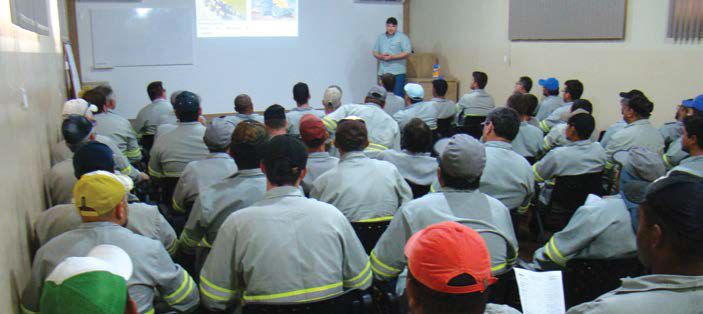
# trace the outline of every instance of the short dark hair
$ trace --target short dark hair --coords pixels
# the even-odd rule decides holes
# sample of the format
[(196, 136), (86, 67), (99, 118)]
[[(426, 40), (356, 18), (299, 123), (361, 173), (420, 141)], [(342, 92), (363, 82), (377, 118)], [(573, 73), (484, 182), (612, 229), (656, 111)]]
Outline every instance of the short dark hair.
[(281, 105), (275, 104), (270, 106), (265, 110), (264, 115), (264, 122), (265, 126), (271, 129), (280, 129), (285, 127), (286, 123), (285, 109)]
[[(200, 97), (196, 94), (188, 91), (184, 91), (177, 96), (174, 106), (174, 110), (177, 117), (180, 122), (197, 122), (200, 115)], [(182, 104), (187, 104), (191, 103), (194, 105), (179, 105)]]
[(505, 107), (501, 107), (493, 110), (489, 113), (486, 119), (487, 122), (492, 122), (496, 135), (502, 137), (511, 141), (515, 139), (519, 131), (520, 121), (518, 116), (518, 112), (511, 108)]
[(589, 139), (593, 132), (595, 128), (595, 120), (592, 115), (584, 113), (580, 113), (573, 116), (569, 118), (567, 124), (574, 127), (580, 139), (583, 140)]
[(302, 82), (298, 82), (300, 83), (295, 84), (293, 88), (293, 97), (297, 104), (300, 105), (304, 104), (309, 101), (310, 95), (309, 89), (308, 85)]
[(703, 114), (693, 114), (695, 115), (684, 117), (683, 124), (687, 134), (690, 137), (695, 135), (697, 139), (696, 144), (699, 148), (703, 148)]
[(517, 93), (515, 93), (510, 96), (506, 102), (506, 106), (513, 109), (521, 116), (526, 115), (530, 115), (531, 113), (529, 109), (527, 104), (525, 95)]
[(390, 17), (386, 20), (386, 24), (391, 24), (397, 26), (398, 24), (398, 22), (396, 18), (394, 17)]
[(297, 138), (290, 135), (281, 135), (272, 137), (266, 146), (262, 161), (266, 170), (266, 176), (269, 181), (277, 186), (294, 185), (300, 177), (306, 166), (308, 154), (301, 141)]
[(547, 95), (552, 96), (558, 96), (559, 94), (559, 90), (558, 88), (554, 90), (550, 90), (546, 88), (543, 89), (547, 92)]
[(114, 97), (114, 92), (112, 88), (110, 86), (106, 85), (100, 85), (94, 88), (94, 89), (104, 94), (106, 98), (106, 103), (109, 102), (109, 98)]
[(443, 79), (436, 79), (432, 81), (432, 83), (433, 87), (438, 97), (444, 97), (447, 91), (448, 87), (448, 86), (447, 82)]
[(479, 89), (484, 89), (487, 84), (488, 80), (488, 77), (486, 73), (478, 71), (474, 71), (472, 74), (473, 79), (477, 82)]
[(584, 90), (584, 87), (582, 83), (578, 80), (568, 80), (564, 83), (565, 85), (565, 92), (567, 92), (571, 95), (572, 99), (573, 100), (580, 99)]
[(464, 177), (459, 177), (453, 176), (445, 171), (441, 164), (441, 158), (439, 167), (444, 184), (447, 187), (459, 190), (475, 190), (479, 189), (480, 185), (480, 180), (481, 176), (479, 176), (472, 181), (471, 181)]
[(592, 114), (593, 110), (593, 106), (591, 102), (589, 100), (585, 99), (578, 99), (573, 102), (573, 103), (570, 109), (571, 113), (579, 109), (581, 109), (586, 111)]
[(530, 77), (526, 76), (523, 76), (519, 78), (519, 82), (527, 92), (529, 93), (532, 87), (533, 83), (532, 79)]
[(162, 81), (155, 81), (148, 84), (147, 88), (147, 92), (149, 97), (152, 101), (162, 96), (165, 91)]
[(631, 99), (625, 105), (632, 109), (637, 115), (643, 118), (649, 118), (653, 109), (653, 104), (647, 98), (640, 96), (636, 96)]
[(350, 120), (342, 119), (339, 123), (335, 135), (335, 142), (339, 147), (339, 148), (345, 152), (362, 151), (367, 147), (368, 141), (368, 135), (366, 126), (364, 120)]
[[(424, 314), (445, 313), (483, 313), (488, 302), (488, 298), (490, 294), (490, 288), (482, 292), (476, 292), (461, 294), (456, 294), (440, 292), (434, 290), (426, 286), (414, 277), (413, 273), (409, 271), (407, 273), (408, 282), (413, 286), (414, 296), (418, 303), (422, 308)], [(464, 285), (476, 284), (474, 278), (467, 274), (462, 274), (451, 280), (454, 281), (462, 281), (461, 284)]]
[(527, 105), (528, 110), (529, 114), (533, 116), (536, 114), (537, 108), (539, 101), (537, 97), (535, 95), (531, 94), (525, 94), (527, 95), (523, 95), (525, 102)]
[(395, 75), (390, 73), (386, 73), (381, 76), (381, 81), (386, 91), (391, 92), (393, 91), (395, 87), (396, 81)]
[(241, 95), (236, 96), (234, 100), (234, 104), (235, 110), (239, 113), (247, 111), (253, 107), (252, 101), (250, 97), (248, 95), (244, 94), (239, 94)]
[(402, 140), (403, 147), (409, 151), (415, 153), (423, 153), (431, 151), (433, 139), (433, 134), (431, 130), (425, 122), (418, 118), (413, 118), (403, 127)]
[(104, 112), (106, 103), (107, 102), (106, 95), (99, 90), (94, 88), (84, 93), (85, 94), (81, 97), (89, 103), (95, 105), (98, 109), (99, 112)]

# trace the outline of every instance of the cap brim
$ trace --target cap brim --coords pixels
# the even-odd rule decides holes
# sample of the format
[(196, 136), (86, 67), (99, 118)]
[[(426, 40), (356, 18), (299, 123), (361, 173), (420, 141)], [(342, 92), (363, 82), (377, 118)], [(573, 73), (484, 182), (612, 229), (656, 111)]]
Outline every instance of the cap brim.
[(619, 95), (622, 98), (630, 98), (631, 95), (627, 92), (620, 92)]
[(692, 99), (688, 99), (683, 101), (682, 102), (682, 106), (692, 108), (694, 107), (694, 100)]
[(93, 113), (97, 113), (99, 109), (98, 108), (96, 105), (92, 104), (90, 104), (88, 109)]
[(104, 244), (94, 247), (87, 256), (96, 258), (105, 262), (111, 265), (110, 271), (115, 274), (118, 275), (127, 280), (131, 277), (133, 270), (133, 264), (128, 254), (118, 246)]

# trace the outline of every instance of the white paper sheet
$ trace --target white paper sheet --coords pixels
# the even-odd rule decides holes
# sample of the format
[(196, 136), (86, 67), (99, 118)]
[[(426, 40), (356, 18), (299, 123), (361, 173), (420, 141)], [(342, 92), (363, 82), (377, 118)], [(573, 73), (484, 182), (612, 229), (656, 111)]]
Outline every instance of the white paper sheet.
[(517, 280), (522, 309), (524, 314), (563, 314), (565, 311), (565, 304), (561, 271), (537, 272), (518, 268), (514, 268)]

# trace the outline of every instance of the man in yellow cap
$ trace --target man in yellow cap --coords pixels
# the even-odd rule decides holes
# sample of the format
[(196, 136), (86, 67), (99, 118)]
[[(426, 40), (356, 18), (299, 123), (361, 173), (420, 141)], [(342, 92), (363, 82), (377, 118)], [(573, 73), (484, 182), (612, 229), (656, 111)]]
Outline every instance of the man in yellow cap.
[(154, 313), (154, 300), (157, 293), (173, 310), (184, 312), (194, 309), (199, 301), (197, 285), (186, 271), (173, 262), (160, 242), (136, 234), (123, 227), (127, 222), (128, 213), (127, 192), (128, 185), (123, 178), (107, 171), (96, 171), (83, 175), (74, 187), (74, 202), (83, 222), (81, 228), (64, 233), (40, 248), (35, 257), (32, 269), (32, 276), (22, 295), (22, 309), (24, 313), (40, 313), (40, 297), (43, 283), (51, 271), (64, 259), (71, 256), (86, 256), (96, 245), (107, 244), (116, 246), (128, 253), (134, 264), (133, 276), (127, 282), (129, 295), (136, 302), (139, 313)]

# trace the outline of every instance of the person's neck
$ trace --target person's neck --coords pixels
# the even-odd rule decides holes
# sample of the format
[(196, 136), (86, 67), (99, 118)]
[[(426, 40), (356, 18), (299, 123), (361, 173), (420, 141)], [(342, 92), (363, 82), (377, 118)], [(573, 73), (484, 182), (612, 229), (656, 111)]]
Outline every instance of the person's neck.
[(283, 135), (287, 134), (286, 128), (282, 128), (280, 129), (269, 129), (269, 133), (272, 137), (275, 136), (279, 135)]
[(250, 115), (254, 114), (254, 113), (253, 109), (250, 109), (250, 110), (239, 112), (238, 113), (242, 115)]
[(531, 120), (532, 117), (529, 115), (523, 115), (520, 117), (521, 121), (522, 121), (526, 122)]
[(692, 156), (703, 156), (703, 148), (696, 146), (692, 146), (694, 147), (689, 148), (689, 154)]
[(297, 107), (300, 108), (308, 108), (310, 107), (308, 103), (303, 103), (305, 104), (297, 104)]
[(693, 262), (685, 262), (681, 260), (666, 260), (659, 263), (661, 265), (652, 265), (652, 274), (678, 275), (683, 276), (703, 276), (703, 261)]
[(484, 136), (484, 142), (496, 141), (501, 142), (511, 143), (513, 141), (510, 141), (505, 138), (498, 136), (494, 133), (491, 133)]
[(270, 190), (282, 187), (292, 187), (297, 189), (300, 181), (297, 181), (296, 184), (292, 185), (276, 185), (267, 180), (267, 191), (271, 191)]
[(314, 153), (321, 152), (325, 152), (325, 145), (323, 144), (317, 147), (310, 147), (306, 146), (306, 149), (308, 153)]
[(625, 121), (628, 123), (626, 124), (631, 124), (640, 120), (642, 120), (645, 118), (637, 117), (634, 117), (630, 118), (625, 118)]
[(84, 223), (103, 222), (113, 223), (118, 225), (122, 225), (122, 222), (117, 219), (118, 218), (112, 217), (107, 218), (101, 217), (81, 217), (83, 222)]

